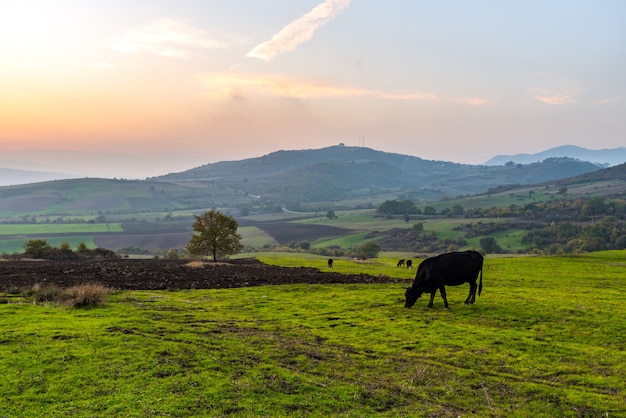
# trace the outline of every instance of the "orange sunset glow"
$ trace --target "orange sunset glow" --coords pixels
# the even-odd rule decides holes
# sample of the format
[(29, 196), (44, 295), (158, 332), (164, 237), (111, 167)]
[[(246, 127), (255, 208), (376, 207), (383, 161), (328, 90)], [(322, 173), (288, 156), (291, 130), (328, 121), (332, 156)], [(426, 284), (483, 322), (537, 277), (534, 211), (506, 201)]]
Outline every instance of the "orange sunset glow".
[(390, 6), (379, 2), (340, 0), (283, 2), (283, 7), (268, 7), (263, 2), (125, 1), (27, 0), (0, 3), (0, 167), (39, 169), (93, 176), (124, 176), (138, 178), (182, 170), (215, 161), (250, 158), (283, 149), (315, 148), (344, 143), (439, 160), (479, 164), (497, 154), (531, 152), (565, 144), (599, 148), (624, 146), (625, 106), (626, 6), (620, 2), (525, 2), (494, 5), (490, 2), (431, 4), (411, 1)]

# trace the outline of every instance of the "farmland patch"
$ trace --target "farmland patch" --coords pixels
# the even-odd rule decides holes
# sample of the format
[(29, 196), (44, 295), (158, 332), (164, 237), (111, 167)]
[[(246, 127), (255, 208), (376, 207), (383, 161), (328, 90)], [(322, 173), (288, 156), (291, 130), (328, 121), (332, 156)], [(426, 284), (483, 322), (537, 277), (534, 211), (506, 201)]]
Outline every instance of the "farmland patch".
[(266, 223), (257, 223), (253, 224), (280, 243), (283, 244), (294, 242), (304, 241), (311, 242), (324, 237), (335, 237), (349, 234), (353, 231), (347, 229), (333, 226), (297, 223), (279, 222), (268, 222)]

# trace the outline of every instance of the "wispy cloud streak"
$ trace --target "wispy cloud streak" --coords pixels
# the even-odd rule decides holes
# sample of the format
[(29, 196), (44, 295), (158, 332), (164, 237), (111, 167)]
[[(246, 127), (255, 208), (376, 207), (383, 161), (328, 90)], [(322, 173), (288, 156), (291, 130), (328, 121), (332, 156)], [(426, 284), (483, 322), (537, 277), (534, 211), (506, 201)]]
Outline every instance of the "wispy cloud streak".
[(158, 55), (173, 58), (187, 58), (197, 54), (197, 51), (228, 47), (227, 43), (215, 40), (209, 38), (204, 30), (193, 27), (182, 21), (171, 19), (162, 19), (143, 26), (137, 29), (129, 30), (121, 37), (112, 40), (109, 44), (113, 49), (126, 53), (149, 52)]
[(576, 99), (577, 93), (570, 91), (565, 91), (557, 93), (548, 95), (540, 94), (536, 94), (535, 97), (538, 100), (544, 103), (552, 105), (560, 105), (571, 104), (576, 103)]
[(268, 62), (273, 60), (276, 56), (293, 50), (299, 45), (311, 39), (316, 31), (318, 29), (335, 17), (338, 13), (349, 5), (350, 0), (326, 0), (304, 15), (286, 26), (276, 34), (274, 34), (270, 40), (260, 44), (247, 53), (246, 57), (258, 58)]
[(471, 106), (481, 106), (494, 104), (490, 101), (479, 97), (446, 97), (431, 93), (407, 92), (388, 92), (366, 89), (350, 86), (296, 79), (287, 77), (264, 75), (251, 75), (223, 73), (207, 75), (204, 79), (204, 85), (212, 99), (221, 99), (230, 98), (241, 100), (254, 96), (277, 97), (286, 97), (305, 100), (310, 99), (366, 97), (378, 99), (398, 101), (456, 103)]

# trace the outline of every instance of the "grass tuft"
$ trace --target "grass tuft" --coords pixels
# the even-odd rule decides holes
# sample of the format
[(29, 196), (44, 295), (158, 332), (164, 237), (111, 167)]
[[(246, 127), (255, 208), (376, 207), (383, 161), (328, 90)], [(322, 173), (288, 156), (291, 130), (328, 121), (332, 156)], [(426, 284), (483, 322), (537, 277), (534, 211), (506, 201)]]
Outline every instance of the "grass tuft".
[(51, 302), (56, 300), (59, 298), (63, 291), (60, 287), (49, 285), (51, 286), (42, 286), (39, 284), (35, 284), (32, 288), (24, 292), (24, 296), (28, 297), (34, 301), (32, 302)]
[(88, 284), (77, 285), (66, 289), (56, 286), (42, 286), (36, 283), (32, 288), (20, 291), (22, 296), (36, 303), (47, 302), (53, 302), (76, 308), (81, 307), (93, 307), (103, 305), (106, 301), (109, 294), (109, 289), (101, 284), (95, 283), (86, 283)]
[(87, 283), (69, 288), (62, 293), (60, 302), (67, 306), (76, 308), (81, 307), (93, 307), (102, 305), (106, 302), (109, 291), (107, 287), (97, 283)]

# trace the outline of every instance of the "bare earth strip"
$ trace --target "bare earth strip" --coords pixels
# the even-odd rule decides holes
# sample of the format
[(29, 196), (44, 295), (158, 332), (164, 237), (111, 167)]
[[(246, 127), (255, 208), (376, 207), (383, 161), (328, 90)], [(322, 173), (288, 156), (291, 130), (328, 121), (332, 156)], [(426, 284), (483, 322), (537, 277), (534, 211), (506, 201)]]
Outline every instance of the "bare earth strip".
[(289, 268), (265, 265), (253, 259), (235, 260), (225, 263), (194, 263), (184, 260), (149, 260), (122, 259), (116, 260), (81, 261), (0, 261), (0, 291), (6, 292), (18, 288), (30, 287), (36, 284), (65, 287), (94, 282), (115, 289), (143, 290), (233, 288), (266, 285), (296, 284), (367, 283), (402, 283), (402, 280), (371, 276), (366, 274), (347, 275), (331, 272), (322, 272), (314, 268)]

